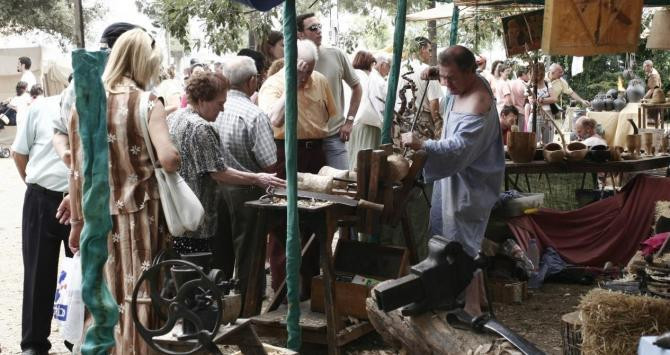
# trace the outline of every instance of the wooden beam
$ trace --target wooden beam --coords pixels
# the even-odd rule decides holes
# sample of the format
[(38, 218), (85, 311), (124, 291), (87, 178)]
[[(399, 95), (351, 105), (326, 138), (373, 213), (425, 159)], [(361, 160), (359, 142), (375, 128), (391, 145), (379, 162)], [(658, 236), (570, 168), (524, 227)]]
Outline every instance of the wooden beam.
[(74, 0), (74, 21), (75, 19), (74, 33), (75, 43), (78, 48), (85, 48), (84, 24), (82, 0)]

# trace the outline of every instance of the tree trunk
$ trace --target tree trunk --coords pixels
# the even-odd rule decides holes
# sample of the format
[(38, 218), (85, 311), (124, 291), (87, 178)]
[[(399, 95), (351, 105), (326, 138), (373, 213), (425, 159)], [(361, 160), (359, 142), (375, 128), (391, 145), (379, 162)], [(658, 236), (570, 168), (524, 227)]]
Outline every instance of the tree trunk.
[(473, 331), (456, 329), (446, 323), (446, 312), (431, 312), (415, 317), (403, 317), (398, 309), (387, 313), (378, 309), (375, 301), (372, 297), (366, 299), (366, 306), (369, 318), (376, 330), (387, 343), (397, 348), (403, 348), (413, 354), (423, 354), (458, 355), (465, 354), (470, 350), (475, 350), (478, 346), (492, 343), (496, 337), (486, 334), (478, 334)]

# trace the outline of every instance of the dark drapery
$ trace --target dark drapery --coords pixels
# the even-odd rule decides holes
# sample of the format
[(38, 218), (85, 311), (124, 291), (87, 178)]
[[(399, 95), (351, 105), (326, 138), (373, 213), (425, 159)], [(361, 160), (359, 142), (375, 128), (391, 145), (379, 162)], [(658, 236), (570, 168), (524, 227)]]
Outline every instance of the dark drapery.
[(625, 265), (638, 249), (641, 242), (650, 236), (656, 200), (670, 200), (670, 178), (655, 177), (641, 174), (634, 178), (618, 193), (614, 196), (572, 211), (561, 211), (542, 209), (536, 214), (522, 216), (511, 220), (508, 225), (522, 247), (526, 249), (531, 238), (536, 238), (540, 249), (552, 247), (569, 263), (588, 266), (603, 266), (605, 262), (611, 261), (619, 265)]

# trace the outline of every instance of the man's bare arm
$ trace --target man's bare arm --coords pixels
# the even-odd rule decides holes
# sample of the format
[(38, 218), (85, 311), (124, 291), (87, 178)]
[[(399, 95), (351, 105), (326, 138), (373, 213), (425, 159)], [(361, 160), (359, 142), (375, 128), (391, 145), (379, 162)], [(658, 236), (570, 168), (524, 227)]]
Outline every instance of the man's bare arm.
[(25, 184), (26, 172), (26, 168), (29, 158), (27, 155), (25, 155), (12, 151), (11, 155), (14, 161), (18, 172), (21, 178), (24, 182)]
[(52, 143), (55, 150), (57, 154), (65, 164), (69, 168), (71, 168), (71, 153), (69, 147), (69, 141), (68, 136), (59, 131), (55, 131), (52, 139)]

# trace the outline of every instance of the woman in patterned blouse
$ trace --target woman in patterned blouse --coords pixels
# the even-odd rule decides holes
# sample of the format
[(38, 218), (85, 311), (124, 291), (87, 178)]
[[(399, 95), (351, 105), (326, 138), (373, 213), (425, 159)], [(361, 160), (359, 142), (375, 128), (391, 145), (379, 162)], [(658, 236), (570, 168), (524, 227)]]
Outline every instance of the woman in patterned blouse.
[[(156, 354), (135, 330), (130, 310), (130, 302), (135, 284), (144, 270), (148, 268), (156, 255), (169, 244), (169, 235), (164, 220), (159, 197), (157, 182), (142, 132), (139, 99), (150, 84), (158, 79), (161, 57), (159, 49), (155, 48), (153, 39), (143, 29), (134, 29), (123, 34), (116, 42), (104, 71), (103, 78), (107, 95), (107, 122), (109, 153), (110, 210), (113, 224), (108, 243), (109, 254), (104, 275), (110, 290), (119, 306), (119, 323), (115, 331), (116, 344), (109, 354)], [(70, 146), (72, 150), (72, 172), (70, 176), (70, 190), (72, 199), (70, 246), (74, 250), (79, 249), (79, 235), (83, 226), (81, 203), (83, 181), (80, 179), (83, 161), (77, 112), (73, 110), (69, 131)], [(180, 157), (169, 136), (166, 121), (166, 115), (163, 105), (152, 97), (155, 102), (148, 116), (148, 131), (159, 161), (166, 171), (173, 172), (178, 169)], [(157, 329), (160, 323), (157, 315), (153, 313), (146, 288), (140, 291), (137, 308), (139, 319), (147, 329)]]
[(189, 105), (169, 115), (168, 120), (169, 130), (182, 158), (182, 163), (179, 173), (198, 197), (205, 210), (204, 222), (199, 229), (174, 238), (174, 246), (176, 251), (181, 254), (195, 252), (210, 251), (216, 252), (213, 237), (216, 232), (218, 219), (217, 208), (218, 203), (216, 187), (218, 183), (241, 185), (254, 185), (264, 188), (271, 186), (285, 186), (285, 182), (273, 174), (244, 172), (225, 166), (219, 135), (216, 127), (212, 124), (223, 110), (229, 87), (229, 81), (220, 73), (202, 72), (191, 76), (185, 90)]

